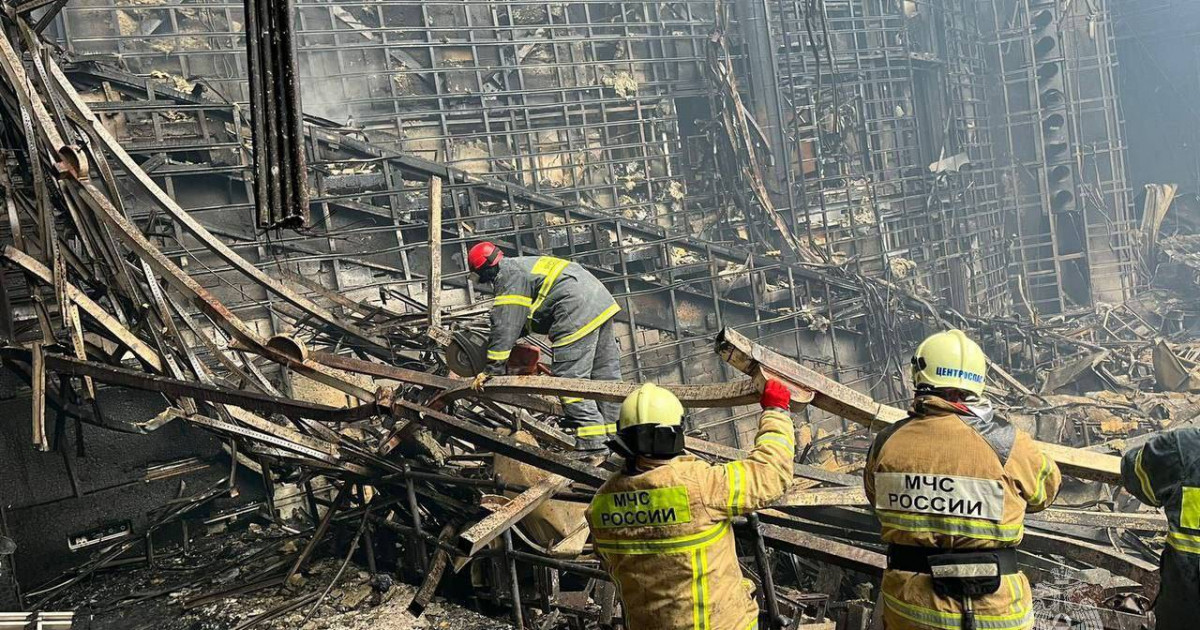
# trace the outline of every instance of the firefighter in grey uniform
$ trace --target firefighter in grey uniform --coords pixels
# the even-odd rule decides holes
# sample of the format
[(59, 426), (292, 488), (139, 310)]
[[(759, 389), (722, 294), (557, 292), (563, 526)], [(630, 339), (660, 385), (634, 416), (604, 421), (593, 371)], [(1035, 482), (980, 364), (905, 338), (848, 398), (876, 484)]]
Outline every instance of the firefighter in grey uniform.
[[(527, 332), (549, 335), (553, 358), (550, 372), (559, 377), (615, 381), (621, 378), (619, 350), (614, 335), (612, 318), (620, 309), (607, 288), (580, 264), (549, 256), (506, 257), (494, 243), (484, 242), (474, 245), (468, 255), (468, 267), (484, 282), (492, 282), (495, 299), (490, 315), (491, 322), (486, 371), (476, 376), (473, 386), (480, 390), (490, 376), (503, 374), (514, 344)], [(605, 448), (605, 442), (615, 433), (619, 404), (601, 403), (577, 397), (561, 397), (564, 410), (564, 428), (576, 435), (576, 450), (589, 451)]]
[(1190, 630), (1200, 626), (1200, 428), (1182, 428), (1177, 430), (1156, 435), (1143, 445), (1129, 450), (1123, 455), (1121, 468), (1122, 486), (1139, 500), (1151, 506), (1164, 508), (1168, 522), (1167, 546), (1162, 553), (1160, 567), (1161, 584), (1155, 607), (1157, 630)]

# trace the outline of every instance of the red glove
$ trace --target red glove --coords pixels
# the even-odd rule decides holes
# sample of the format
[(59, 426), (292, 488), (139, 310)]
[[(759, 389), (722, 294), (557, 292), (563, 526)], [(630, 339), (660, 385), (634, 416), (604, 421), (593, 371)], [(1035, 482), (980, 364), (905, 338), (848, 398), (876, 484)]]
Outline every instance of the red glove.
[(786, 410), (790, 408), (791, 395), (790, 390), (781, 382), (770, 378), (766, 383), (761, 396), (760, 403), (764, 409), (769, 409), (773, 408), (777, 409)]

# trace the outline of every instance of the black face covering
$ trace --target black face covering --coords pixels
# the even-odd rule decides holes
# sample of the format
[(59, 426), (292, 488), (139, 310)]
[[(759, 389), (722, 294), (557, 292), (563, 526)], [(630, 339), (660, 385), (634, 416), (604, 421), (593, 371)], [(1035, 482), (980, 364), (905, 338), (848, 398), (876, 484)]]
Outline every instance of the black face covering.
[(490, 284), (494, 282), (499, 270), (499, 265), (494, 265), (482, 268), (475, 273), (479, 278), (479, 282)]
[(678, 427), (671, 427), (652, 425), (641, 425), (621, 430), (614, 439), (610, 441), (610, 446), (614, 451), (627, 457), (642, 456), (659, 459), (667, 459), (678, 455), (684, 451), (684, 436), (682, 430)]

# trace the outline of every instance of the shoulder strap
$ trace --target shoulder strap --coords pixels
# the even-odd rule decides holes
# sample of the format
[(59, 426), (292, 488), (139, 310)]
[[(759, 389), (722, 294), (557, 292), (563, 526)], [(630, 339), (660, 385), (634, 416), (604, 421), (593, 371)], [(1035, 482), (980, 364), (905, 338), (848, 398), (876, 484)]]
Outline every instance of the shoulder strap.
[(1016, 427), (1007, 421), (999, 418), (994, 418), (990, 420), (986, 420), (973, 415), (967, 416), (955, 414), (966, 424), (976, 432), (991, 448), (997, 456), (1002, 467), (1006, 465), (1014, 446), (1017, 432)]

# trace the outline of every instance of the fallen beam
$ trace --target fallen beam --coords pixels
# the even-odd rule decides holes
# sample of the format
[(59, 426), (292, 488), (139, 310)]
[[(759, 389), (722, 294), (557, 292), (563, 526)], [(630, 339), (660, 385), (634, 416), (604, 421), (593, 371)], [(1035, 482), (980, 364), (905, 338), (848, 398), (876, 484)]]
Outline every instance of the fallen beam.
[[(450, 560), (450, 553), (444, 548), (438, 545), (433, 559), (421, 585), (406, 609), (415, 617), (419, 618), (432, 600), (435, 592), (441, 581)], [(447, 524), (440, 532), (438, 540), (443, 543), (447, 543), (454, 535), (456, 528), (454, 524)]]
[(875, 576), (881, 576), (886, 566), (886, 557), (881, 553), (828, 539), (795, 529), (781, 527), (776, 525), (762, 524), (761, 529), (766, 545), (780, 550)]
[[(830, 379), (819, 373), (756, 343), (730, 328), (726, 328), (717, 337), (717, 351), (724, 360), (740, 371), (752, 375), (763, 369), (815, 393), (812, 404), (821, 409), (867, 427), (874, 431), (907, 417), (907, 411), (877, 402), (868, 396)], [(1120, 482), (1120, 458), (1113, 456), (1050, 443), (1037, 442), (1044, 453), (1056, 461), (1065, 473), (1081, 478), (1116, 484)]]
[[(796, 476), (811, 480), (843, 486), (851, 486), (861, 484), (861, 477), (827, 470), (819, 467), (805, 464), (793, 463), (793, 471)], [(724, 461), (731, 461), (744, 459), (750, 455), (748, 451), (691, 437), (685, 437), (685, 449)]]
[(505, 531), (570, 484), (571, 480), (559, 475), (552, 475), (541, 480), (460, 534), (457, 541), (458, 548), (468, 556), (472, 556), (485, 547)]
[[(489, 397), (496, 394), (518, 393), (562, 396), (566, 395), (607, 402), (621, 402), (639, 387), (642, 383), (618, 381), (600, 381), (544, 376), (498, 376), (488, 380), (482, 392), (471, 390), (469, 381), (456, 379), (454, 388), (448, 390), (438, 398), (447, 402), (466, 397)], [(760, 397), (760, 391), (753, 380), (745, 379), (728, 383), (705, 385), (681, 385), (663, 384), (662, 387), (672, 391), (685, 407), (699, 408), (728, 407), (756, 403)]]
[[(130, 331), (112, 316), (100, 305), (76, 287), (68, 282), (66, 288), (67, 297), (83, 311), (136, 356), (156, 371), (162, 372), (163, 368), (161, 360), (157, 352)], [(9, 245), (4, 247), (3, 256), (50, 287), (54, 284), (51, 271), (31, 256)]]
[(593, 487), (600, 487), (611, 475), (604, 470), (581, 461), (575, 460), (565, 454), (518, 442), (515, 438), (435, 410), (411, 401), (395, 400), (392, 412), (401, 418), (404, 410), (415, 412), (420, 415), (421, 421), (449, 435), (472, 443), (479, 447), (535, 466), (550, 472)]
[[(351, 408), (337, 408), (243, 390), (237, 390), (191, 381), (185, 381), (58, 355), (46, 354), (45, 369), (61, 374), (76, 376), (89, 376), (100, 382), (147, 391), (159, 392), (174, 397), (191, 397), (212, 403), (227, 404), (268, 414), (275, 413), (333, 423), (353, 422), (380, 414), (377, 405), (369, 404)], [(0, 349), (2, 357), (28, 363), (32, 361), (29, 351), (18, 348), (9, 347)]]

